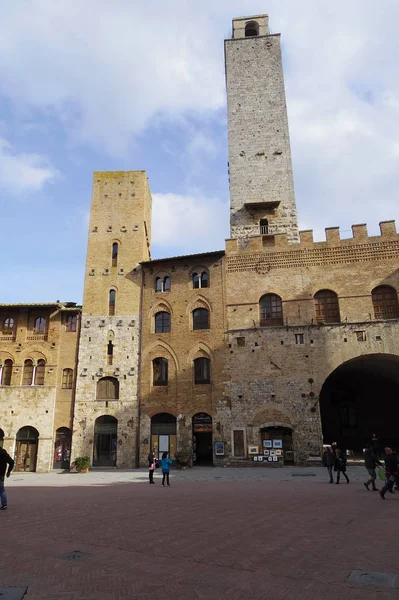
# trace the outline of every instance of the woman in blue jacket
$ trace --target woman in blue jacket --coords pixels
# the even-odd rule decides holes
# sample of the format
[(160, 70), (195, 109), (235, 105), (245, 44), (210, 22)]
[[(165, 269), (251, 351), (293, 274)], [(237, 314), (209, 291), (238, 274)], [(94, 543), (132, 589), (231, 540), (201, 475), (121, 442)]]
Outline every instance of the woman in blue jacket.
[(163, 474), (162, 485), (163, 487), (165, 484), (165, 478), (167, 482), (168, 487), (169, 486), (170, 486), (169, 480), (170, 466), (172, 464), (172, 460), (168, 457), (168, 452), (164, 452), (162, 455), (161, 465)]

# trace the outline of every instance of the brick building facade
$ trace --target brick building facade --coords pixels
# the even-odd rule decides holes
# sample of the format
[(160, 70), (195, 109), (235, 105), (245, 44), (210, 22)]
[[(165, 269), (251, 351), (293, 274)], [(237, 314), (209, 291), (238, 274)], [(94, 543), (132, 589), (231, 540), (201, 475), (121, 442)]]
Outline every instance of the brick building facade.
[[(267, 15), (233, 20), (233, 37), (225, 42), (231, 212), (231, 237), (223, 250), (151, 261), (151, 196), (144, 171), (95, 173), (80, 333), (69, 338), (65, 314), (78, 314), (79, 308), (63, 304), (47, 305), (46, 319), (51, 325), (45, 338), (32, 339), (32, 326), (44, 307), (3, 307), (3, 339), (0, 338), (2, 430), (6, 448), (22, 455), (19, 432), (25, 425), (36, 428), (37, 469), (44, 470), (59, 465), (59, 427), (73, 429), (72, 456), (88, 454), (94, 466), (145, 467), (150, 449), (199, 464), (247, 464), (254, 459), (273, 464), (305, 464), (319, 457), (323, 442), (336, 441), (357, 453), (375, 431), (388, 443), (398, 444), (396, 429), (399, 352), (398, 258), (399, 238), (393, 221), (380, 223), (381, 236), (368, 237), (366, 225), (353, 225), (353, 238), (341, 240), (338, 228), (327, 228), (325, 242), (314, 242), (312, 231), (298, 231), (279, 34), (269, 34)], [(33, 361), (32, 369), (42, 368), (45, 359), (46, 385), (25, 382), (22, 373), (25, 359)], [(73, 389), (64, 390), (65, 368), (73, 368)], [(20, 315), (13, 334), (4, 324), (18, 310)]]

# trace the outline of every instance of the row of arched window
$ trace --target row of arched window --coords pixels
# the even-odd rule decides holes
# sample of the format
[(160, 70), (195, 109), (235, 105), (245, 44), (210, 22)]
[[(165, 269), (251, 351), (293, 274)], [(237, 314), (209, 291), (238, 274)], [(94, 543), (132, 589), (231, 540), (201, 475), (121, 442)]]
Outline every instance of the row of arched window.
[[(24, 360), (22, 379), (22, 386), (35, 386), (44, 385), (45, 381), (45, 369), (46, 363), (44, 359), (39, 359), (36, 363), (31, 359)], [(0, 385), (5, 386), (12, 386), (13, 370), (14, 365), (12, 359), (6, 359), (0, 369)], [(68, 368), (63, 370), (62, 383), (62, 389), (72, 389), (73, 385), (74, 371)]]
[[(192, 326), (193, 330), (201, 330), (210, 328), (210, 318), (209, 311), (204, 308), (198, 308), (192, 311)], [(169, 312), (165, 311), (160, 311), (155, 314), (155, 333), (169, 333), (171, 330), (171, 316)]]
[[(35, 319), (33, 326), (33, 333), (36, 335), (44, 335), (46, 332), (46, 328), (47, 322), (46, 318), (40, 316)], [(12, 317), (6, 317), (3, 322), (3, 326), (2, 330), (4, 335), (11, 335), (14, 333), (16, 326), (16, 320)], [(69, 315), (66, 320), (65, 325), (67, 332), (76, 332), (77, 328), (77, 315)]]
[[(371, 294), (375, 320), (382, 320), (399, 318), (399, 310), (398, 295), (395, 289), (389, 286), (378, 286), (372, 290)], [(319, 323), (339, 323), (341, 320), (340, 316), (339, 301), (337, 294), (331, 290), (320, 290), (314, 296), (314, 302), (315, 320)], [(259, 302), (260, 318), (260, 326), (284, 325), (283, 316), (282, 299), (277, 294), (267, 294), (262, 296)]]
[[(205, 271), (200, 272), (194, 272), (191, 277), (193, 289), (200, 289), (209, 287), (209, 274)], [(159, 276), (155, 278), (155, 291), (159, 293), (164, 292), (169, 292), (171, 288), (171, 279), (168, 275), (161, 277)]]
[[(210, 360), (205, 357), (199, 357), (193, 361), (194, 377), (194, 384), (209, 384), (211, 380), (210, 375)], [(153, 386), (164, 386), (168, 385), (168, 360), (162, 357), (158, 357), (152, 360), (153, 376)]]

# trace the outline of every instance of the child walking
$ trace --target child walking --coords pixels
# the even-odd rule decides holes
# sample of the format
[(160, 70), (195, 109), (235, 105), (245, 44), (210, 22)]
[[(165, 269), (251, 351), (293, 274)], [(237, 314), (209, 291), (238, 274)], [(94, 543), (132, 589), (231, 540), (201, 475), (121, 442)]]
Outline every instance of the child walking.
[(166, 478), (167, 486), (170, 486), (169, 480), (170, 466), (172, 464), (172, 460), (168, 457), (168, 452), (164, 452), (162, 455), (162, 459), (161, 462), (163, 477), (162, 482), (162, 486), (166, 485), (165, 484), (165, 480)]

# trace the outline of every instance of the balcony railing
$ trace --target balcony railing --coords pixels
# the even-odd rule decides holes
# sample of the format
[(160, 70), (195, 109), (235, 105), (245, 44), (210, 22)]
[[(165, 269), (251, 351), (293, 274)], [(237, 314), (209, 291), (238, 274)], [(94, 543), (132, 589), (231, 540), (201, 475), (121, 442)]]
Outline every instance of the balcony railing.
[(250, 232), (250, 236), (269, 235), (274, 235), (278, 233), (278, 229), (276, 225), (272, 225), (268, 224), (270, 225), (262, 225), (254, 226), (251, 233)]

